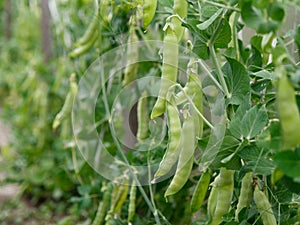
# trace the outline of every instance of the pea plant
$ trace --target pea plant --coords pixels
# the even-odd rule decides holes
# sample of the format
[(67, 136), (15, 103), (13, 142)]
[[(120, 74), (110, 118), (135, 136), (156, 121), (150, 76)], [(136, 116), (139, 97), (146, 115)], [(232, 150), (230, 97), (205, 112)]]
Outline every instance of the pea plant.
[[(122, 158), (124, 162), (139, 165), (148, 164), (148, 170), (143, 175), (149, 182), (142, 187), (137, 171), (128, 170), (111, 181), (103, 179), (98, 209), (94, 216), (93, 225), (104, 224), (262, 224), (266, 225), (281, 224), (300, 224), (300, 113), (300, 72), (299, 63), (300, 33), (299, 18), (300, 2), (295, 0), (227, 0), (211, 0), (113, 1), (102, 0), (96, 3), (94, 15), (84, 34), (75, 44), (69, 55), (76, 62), (91, 52), (95, 43), (100, 56), (117, 46), (126, 45), (126, 63), (118, 76), (108, 79), (107, 84), (102, 84), (100, 95), (103, 102), (97, 102), (95, 116), (99, 132), (111, 155)], [(125, 88), (134, 89), (131, 95), (138, 95), (137, 100), (129, 112), (129, 126), (136, 137), (133, 147), (128, 147), (125, 152), (115, 136), (125, 137), (129, 128), (124, 128), (126, 121), (124, 111), (114, 117), (110, 110), (117, 95)], [(76, 86), (76, 81), (73, 76), (65, 104), (52, 125), (56, 128), (71, 111), (70, 105), (77, 94), (82, 100), (86, 93)], [(151, 90), (145, 86), (134, 83), (145, 77), (157, 78), (159, 85), (154, 86), (157, 96), (149, 98)], [(155, 50), (148, 46), (154, 40), (162, 40), (157, 56), (162, 59), (142, 60), (145, 54), (152, 55)], [(130, 95), (118, 104), (130, 104)], [(165, 131), (167, 135), (159, 142), (156, 138)], [(93, 82), (103, 83), (103, 79), (94, 78)], [(151, 163), (158, 163), (156, 168), (149, 168)], [(117, 25), (123, 24), (126, 28), (113, 28)], [(139, 42), (146, 43), (142, 51)], [(78, 133), (87, 131), (82, 128)]]

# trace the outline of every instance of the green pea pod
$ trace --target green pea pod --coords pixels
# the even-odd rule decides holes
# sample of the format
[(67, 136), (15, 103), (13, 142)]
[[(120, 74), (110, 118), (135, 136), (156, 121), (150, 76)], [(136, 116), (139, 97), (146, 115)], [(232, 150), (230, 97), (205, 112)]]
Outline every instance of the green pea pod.
[(78, 57), (82, 55), (91, 49), (96, 41), (98, 37), (98, 32), (94, 32), (93, 35), (90, 40), (86, 43), (77, 47), (73, 50), (72, 51), (69, 55), (70, 58), (74, 58)]
[(207, 170), (206, 172), (202, 174), (198, 182), (193, 194), (191, 202), (191, 209), (192, 213), (197, 212), (195, 211), (199, 210), (203, 203), (210, 181), (210, 174)]
[[(129, 36), (127, 44), (127, 60), (126, 65), (127, 63), (124, 73), (124, 78), (123, 85), (125, 86), (135, 80), (138, 68), (138, 63), (137, 65), (138, 57), (138, 47), (137, 43), (139, 39), (138, 38), (137, 34), (136, 34), (134, 22), (133, 21), (130, 27)], [(134, 20), (133, 17), (130, 19)]]
[(292, 149), (300, 145), (300, 119), (298, 107), (296, 101), (294, 88), (289, 81), (285, 70), (282, 66), (275, 71), (281, 75), (278, 80), (277, 91), (277, 106), (279, 114), (282, 132), (283, 149)]
[(157, 6), (157, 0), (143, 0), (143, 26), (146, 27), (149, 25), (154, 17)]
[(88, 27), (84, 34), (84, 35), (73, 45), (77, 47), (83, 45), (87, 44), (93, 37), (97, 31), (97, 36), (98, 34), (98, 14), (97, 9), (93, 16), (92, 20), (88, 26)]
[(173, 30), (169, 27), (168, 27), (166, 31), (166, 33), (164, 37), (163, 56), (163, 62), (162, 71), (161, 84), (158, 98), (153, 108), (151, 115), (151, 119), (153, 119), (161, 115), (165, 112), (166, 104), (166, 96), (169, 89), (174, 83), (177, 79), (178, 55), (178, 51), (177, 38)]
[(179, 113), (176, 106), (170, 102), (168, 102), (167, 105), (167, 114), (169, 138), (167, 149), (156, 173), (155, 172), (153, 183), (158, 178), (167, 174), (171, 169), (176, 162), (177, 162), (180, 150), (180, 139), (182, 131), (181, 128), (181, 122), (179, 117)]
[(224, 168), (220, 168), (220, 179), (218, 183), (218, 195), (217, 202), (214, 214), (211, 221), (210, 225), (217, 225), (221, 224), (223, 215), (229, 212), (233, 195), (234, 185), (234, 171), (232, 170), (228, 170)]
[[(192, 59), (188, 65), (188, 71), (187, 69), (188, 79), (189, 79), (187, 84), (186, 87), (187, 94), (190, 96), (193, 101), (193, 103), (199, 112), (203, 114), (203, 96), (201, 80), (199, 78), (197, 74), (197, 69), (198, 69), (197, 65), (193, 59)], [(196, 117), (198, 117), (198, 126), (196, 127), (197, 131), (196, 133), (199, 138), (201, 138), (203, 133), (203, 120), (195, 111)]]
[(111, 196), (112, 188), (112, 184), (110, 183), (104, 188), (106, 189), (104, 195), (103, 199), (99, 204), (96, 215), (93, 221), (92, 225), (102, 225), (104, 222), (105, 218), (108, 208), (109, 203)]
[[(174, 0), (173, 10), (174, 14), (176, 14), (181, 18), (183, 18), (187, 16), (188, 6), (188, 4), (186, 0)], [(178, 42), (181, 40), (185, 29), (182, 25), (182, 23), (178, 18), (174, 18), (173, 17), (172, 22), (174, 26), (174, 30), (176, 34)]]
[(215, 213), (217, 203), (218, 199), (218, 189), (220, 177), (219, 174), (214, 180), (211, 185), (212, 187), (208, 200), (207, 206), (207, 210), (209, 221), (211, 221)]
[(143, 141), (148, 135), (148, 125), (149, 119), (147, 111), (147, 93), (145, 90), (142, 94), (141, 98), (139, 99), (137, 109), (138, 113), (137, 118), (138, 116), (138, 123), (137, 138), (139, 142)]
[(128, 210), (128, 217), (127, 221), (130, 222), (131, 222), (135, 214), (135, 213), (136, 204), (135, 206), (136, 197), (137, 188), (134, 181), (131, 187), (130, 194), (130, 196)]
[(261, 190), (260, 191), (258, 186), (256, 186), (254, 190), (254, 201), (261, 216), (262, 221), (264, 225), (276, 225), (276, 219), (272, 210), (271, 205), (266, 195)]
[(241, 188), (240, 190), (240, 194), (238, 200), (237, 208), (235, 212), (235, 218), (237, 222), (238, 220), (238, 215), (241, 210), (246, 207), (249, 207), (252, 199), (252, 185), (253, 177), (252, 179), (253, 173), (251, 172), (247, 172), (249, 173), (246, 173), (242, 180)]
[(61, 122), (67, 118), (69, 116), (71, 116), (72, 107), (73, 105), (74, 99), (77, 93), (78, 85), (77, 87), (76, 76), (73, 72), (70, 77), (70, 87), (68, 92), (63, 106), (59, 113), (56, 116), (53, 122), (53, 126), (52, 124), (53, 129), (55, 129), (60, 126)]
[(128, 184), (122, 184), (119, 190), (120, 192), (118, 200), (113, 211), (114, 214), (120, 215), (121, 208), (127, 198), (128, 193), (129, 189), (129, 188)]
[(184, 185), (187, 181), (191, 172), (192, 167), (193, 165), (195, 145), (196, 142), (194, 117), (192, 116), (188, 116), (184, 121), (183, 123), (181, 139), (180, 144), (180, 151), (179, 158), (175, 174), (171, 182), (171, 183), (165, 193), (165, 198), (178, 192)]

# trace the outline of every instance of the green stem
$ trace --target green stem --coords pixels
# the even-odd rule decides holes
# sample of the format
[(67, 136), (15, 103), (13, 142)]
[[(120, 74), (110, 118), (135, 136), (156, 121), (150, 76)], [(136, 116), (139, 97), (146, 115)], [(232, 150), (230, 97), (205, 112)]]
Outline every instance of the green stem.
[(202, 61), (203, 60), (198, 60), (198, 61), (207, 74), (210, 78), (221, 91), (224, 92), (224, 91), (221, 85), (220, 84), (212, 74), (207, 67)]
[(240, 54), (238, 42), (237, 30), (236, 26), (238, 21), (239, 15), (239, 13), (238, 12), (234, 12), (234, 17), (232, 27), (232, 37), (233, 41), (234, 49), (236, 53), (236, 60), (239, 61), (240, 59)]
[(213, 45), (210, 44), (209, 47), (211, 55), (211, 60), (212, 58), (213, 63), (217, 70), (217, 74), (223, 88), (225, 94), (228, 99), (229, 97), (230, 99), (231, 95), (228, 90), (227, 85), (225, 80), (224, 75), (221, 69), (221, 67), (217, 58), (217, 56)]
[(193, 107), (196, 112), (207, 125), (212, 129), (214, 129), (213, 125), (207, 120), (204, 116), (197, 108), (194, 104), (192, 99), (187, 95), (184, 89), (185, 88), (182, 88), (180, 84), (176, 84), (172, 85), (169, 89), (170, 90), (175, 86), (176, 86), (182, 91), (189, 102)]
[[(219, 3), (208, 0), (202, 0), (202, 2), (205, 3), (207, 3), (211, 5), (223, 8), (228, 10), (232, 10), (238, 12), (240, 12), (240, 9), (227, 5), (226, 5)], [(198, 0), (200, 1), (201, 1), (201, 0)]]

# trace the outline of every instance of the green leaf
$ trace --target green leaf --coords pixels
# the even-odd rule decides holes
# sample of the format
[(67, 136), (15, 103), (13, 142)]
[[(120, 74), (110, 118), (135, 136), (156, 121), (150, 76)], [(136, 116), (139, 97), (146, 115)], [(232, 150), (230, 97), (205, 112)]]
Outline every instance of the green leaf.
[(293, 151), (283, 151), (278, 153), (274, 156), (274, 160), (279, 169), (283, 171), (286, 175), (293, 178), (300, 177), (300, 172), (299, 174), (300, 168), (300, 157)]
[(262, 69), (264, 70), (261, 70), (257, 72), (252, 73), (251, 75), (257, 77), (270, 80), (274, 80), (274, 78), (270, 72), (266, 70)]
[[(227, 48), (231, 40), (231, 28), (228, 21), (224, 19), (220, 18), (221, 19), (222, 19), (221, 27), (216, 38), (214, 42), (214, 46), (217, 48)], [(219, 24), (219, 20), (216, 20), (212, 25), (208, 27), (207, 32), (208, 33), (210, 37), (216, 32), (217, 25)]]
[[(232, 169), (236, 170), (240, 169), (241, 166), (240, 159), (235, 153), (233, 156), (233, 154), (240, 145), (241, 143), (239, 140), (232, 136), (225, 136), (223, 140), (222, 144), (218, 153), (213, 163), (212, 163), (214, 167), (220, 168), (221, 167), (225, 167), (228, 169)], [(227, 160), (225, 160), (227, 161), (223, 163), (222, 160), (228, 157), (229, 157), (231, 158)]]
[(243, 160), (247, 161), (245, 166), (241, 169), (241, 174), (243, 174), (246, 172), (252, 171), (258, 174), (263, 175), (268, 175), (272, 174), (275, 168), (275, 164), (274, 163), (269, 157), (265, 156), (267, 151), (263, 148), (259, 148), (255, 145), (251, 145), (244, 148), (239, 152), (238, 151), (238, 156), (240, 156)]
[(266, 130), (257, 137), (256, 143), (258, 147), (270, 149), (278, 151), (280, 149), (281, 143), (281, 132), (280, 123), (278, 122), (274, 123), (272, 123)]
[(244, 22), (250, 27), (254, 29), (257, 29), (259, 24), (264, 20), (262, 13), (258, 9), (253, 6), (251, 1), (249, 1), (243, 3), (241, 9), (241, 15)]
[(223, 9), (221, 8), (219, 9), (207, 20), (202, 23), (197, 25), (197, 27), (201, 30), (206, 30), (219, 16), (222, 13)]
[(253, 172), (258, 174), (261, 175), (271, 175), (273, 172), (275, 168), (274, 162), (273, 162), (270, 160), (265, 158), (261, 158), (254, 161), (248, 162), (243, 168), (243, 170), (249, 171), (253, 171)]
[(223, 124), (217, 124), (212, 131), (210, 138), (205, 150), (201, 159), (201, 163), (204, 163), (206, 168), (213, 162), (215, 158), (218, 153), (221, 146), (223, 142), (223, 138), (225, 133), (226, 126)]
[(241, 132), (243, 136), (249, 140), (257, 135), (262, 132), (263, 128), (264, 128), (268, 121), (268, 116), (266, 110), (264, 106), (260, 107), (257, 105), (253, 107), (248, 111), (247, 111), (241, 122), (240, 127), (241, 125)]
[(295, 33), (294, 38), (296, 44), (298, 48), (298, 53), (300, 58), (300, 25), (298, 25), (298, 26)]
[(243, 160), (250, 161), (255, 161), (259, 156), (261, 152), (261, 149), (254, 145), (250, 145), (252, 146), (248, 146), (241, 150), (238, 154)]
[(246, 96), (249, 92), (250, 90), (250, 79), (248, 74), (246, 70), (243, 65), (234, 59), (226, 57), (228, 58), (226, 58), (228, 62), (222, 67), (222, 69), (226, 77), (225, 78), (230, 95), (231, 96), (227, 103), (230, 104), (238, 105), (244, 102)]
[(211, 17), (217, 12), (219, 8), (210, 4), (203, 4), (201, 8), (201, 13), (202, 17), (206, 18), (210, 18)]
[(241, 122), (243, 118), (246, 113), (247, 110), (250, 109), (250, 98), (251, 97), (247, 96), (240, 106), (238, 108), (236, 112), (229, 125), (229, 130), (232, 135), (237, 138), (242, 138), (241, 129)]
[(207, 45), (207, 44), (196, 38), (195, 45), (194, 43), (193, 51), (199, 58), (204, 59), (204, 60), (209, 59), (210, 55), (209, 53), (209, 49)]
[(268, 11), (269, 16), (274, 20), (279, 22), (283, 21), (283, 20), (285, 16), (285, 12), (283, 8), (282, 4), (278, 3), (279, 2), (275, 2), (269, 6)]

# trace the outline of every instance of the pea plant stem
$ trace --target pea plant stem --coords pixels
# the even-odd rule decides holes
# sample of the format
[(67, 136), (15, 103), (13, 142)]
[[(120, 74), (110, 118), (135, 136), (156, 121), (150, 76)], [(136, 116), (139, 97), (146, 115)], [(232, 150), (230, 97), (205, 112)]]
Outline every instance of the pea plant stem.
[(240, 54), (238, 42), (237, 27), (236, 27), (240, 13), (236, 12), (233, 12), (234, 16), (233, 14), (232, 32), (232, 35), (233, 45), (236, 55), (236, 60), (239, 61), (240, 59)]
[[(112, 133), (112, 136), (114, 143), (118, 150), (122, 158), (127, 166), (135, 181), (137, 186), (138, 186), (139, 190), (143, 197), (150, 210), (153, 214), (156, 222), (158, 225), (161, 225), (160, 219), (159, 219), (157, 211), (153, 206), (147, 195), (144, 190), (138, 179), (130, 165), (118, 141), (117, 136)], [(105, 110), (108, 117), (111, 118), (111, 115), (109, 107), (108, 100), (106, 93), (105, 80), (104, 75), (104, 71), (101, 71), (100, 74), (101, 81), (102, 87), (102, 98), (104, 105)], [(113, 130), (112, 123), (109, 123), (110, 130), (113, 132)]]
[(211, 58), (214, 65), (217, 71), (217, 74), (222, 86), (225, 94), (227, 98), (230, 98), (231, 96), (228, 90), (227, 85), (225, 81), (224, 75), (221, 69), (221, 67), (217, 58), (217, 57), (214, 46), (210, 44), (209, 47), (211, 55)]
[(198, 0), (201, 1), (204, 3), (205, 3), (215, 6), (223, 8), (228, 10), (232, 10), (238, 12), (240, 12), (240, 9), (238, 8), (233, 7), (229, 5), (226, 5), (219, 3), (208, 0)]
[(202, 60), (198, 60), (198, 61), (201, 66), (205, 71), (210, 78), (221, 91), (224, 92), (223, 88), (220, 84), (212, 74), (207, 66)]
[(208, 46), (211, 54), (211, 58), (214, 65), (217, 71), (217, 74), (220, 82), (223, 88), (225, 94), (227, 98), (230, 98), (231, 96), (228, 90), (225, 80), (223, 72), (222, 72), (220, 64), (218, 60), (217, 55), (215, 51), (214, 43), (219, 34), (220, 30), (221, 30), (222, 26), (221, 26), (223, 22), (225, 14), (227, 13), (227, 10), (224, 10), (222, 17), (219, 21), (215, 31), (212, 36), (210, 40), (208, 42)]

